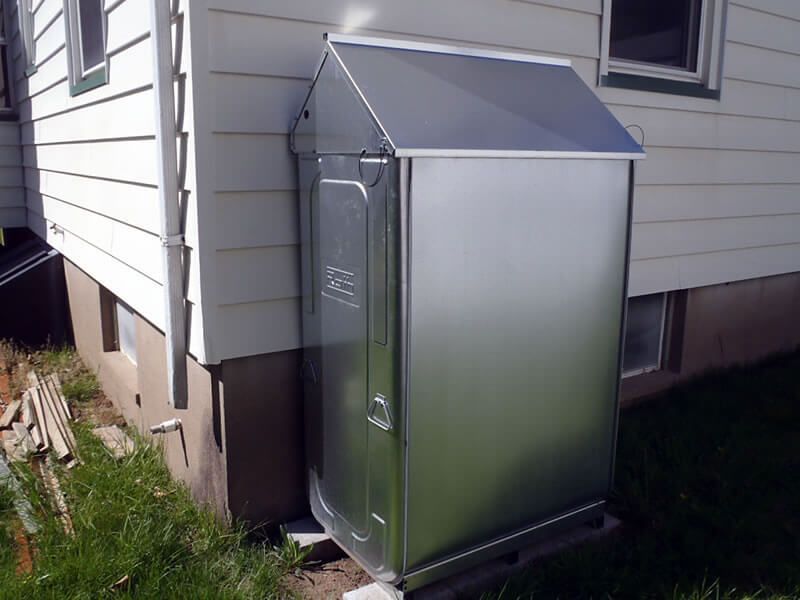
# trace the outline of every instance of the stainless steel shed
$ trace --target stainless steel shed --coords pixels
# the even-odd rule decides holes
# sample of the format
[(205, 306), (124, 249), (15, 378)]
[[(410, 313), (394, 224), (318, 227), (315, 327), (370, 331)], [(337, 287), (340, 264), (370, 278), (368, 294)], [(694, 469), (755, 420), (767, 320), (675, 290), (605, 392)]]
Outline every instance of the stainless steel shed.
[(298, 156), (302, 247), (302, 299), (307, 455), (311, 511), (336, 541), (378, 580), (408, 591), (574, 525), (600, 519), (612, 479), (630, 231), (633, 161), (644, 156), (642, 150), (564, 60), (406, 42), (329, 35), (310, 91), (293, 129), (292, 146)]

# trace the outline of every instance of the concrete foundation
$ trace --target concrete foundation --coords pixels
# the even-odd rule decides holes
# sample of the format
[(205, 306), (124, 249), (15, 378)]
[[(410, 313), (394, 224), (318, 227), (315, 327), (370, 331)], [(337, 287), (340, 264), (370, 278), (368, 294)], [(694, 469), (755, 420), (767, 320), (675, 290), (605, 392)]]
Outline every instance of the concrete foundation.
[(792, 351), (800, 347), (800, 273), (782, 275), (685, 290), (685, 307), (676, 315), (668, 333), (672, 344), (662, 370), (624, 379), (622, 387), (622, 405), (635, 402), (711, 370), (754, 363), (774, 354)]

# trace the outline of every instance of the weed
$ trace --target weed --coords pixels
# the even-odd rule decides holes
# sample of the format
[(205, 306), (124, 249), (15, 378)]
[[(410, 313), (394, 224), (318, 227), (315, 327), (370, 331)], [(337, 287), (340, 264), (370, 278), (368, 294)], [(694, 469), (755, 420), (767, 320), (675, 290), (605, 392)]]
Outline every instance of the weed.
[(62, 383), (62, 390), (66, 398), (80, 403), (87, 402), (96, 396), (100, 390), (100, 386), (95, 374), (82, 368), (79, 372), (70, 374)]
[(313, 545), (310, 545), (305, 548), (301, 548), (300, 543), (290, 537), (285, 527), (280, 526), (281, 544), (272, 550), (271, 554), (284, 570), (291, 572), (301, 568), (307, 563), (307, 560), (313, 549)]

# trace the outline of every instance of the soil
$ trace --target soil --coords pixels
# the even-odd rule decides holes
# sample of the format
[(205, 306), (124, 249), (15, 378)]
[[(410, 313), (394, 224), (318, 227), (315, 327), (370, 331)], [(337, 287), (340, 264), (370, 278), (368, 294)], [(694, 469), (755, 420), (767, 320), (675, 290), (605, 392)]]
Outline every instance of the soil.
[(17, 575), (30, 574), (33, 570), (33, 550), (30, 542), (23, 530), (21, 522), (16, 529), (15, 536), (15, 543), (17, 550), (17, 564), (16, 571)]
[(111, 401), (102, 392), (98, 392), (92, 400), (86, 403), (71, 403), (71, 407), (75, 420), (86, 421), (91, 423), (96, 426), (101, 426), (116, 425), (123, 428), (126, 424), (125, 421)]
[(283, 582), (287, 589), (301, 598), (319, 600), (339, 600), (343, 593), (370, 584), (372, 580), (352, 559), (345, 558), (315, 567), (307, 567), (293, 574), (285, 576)]

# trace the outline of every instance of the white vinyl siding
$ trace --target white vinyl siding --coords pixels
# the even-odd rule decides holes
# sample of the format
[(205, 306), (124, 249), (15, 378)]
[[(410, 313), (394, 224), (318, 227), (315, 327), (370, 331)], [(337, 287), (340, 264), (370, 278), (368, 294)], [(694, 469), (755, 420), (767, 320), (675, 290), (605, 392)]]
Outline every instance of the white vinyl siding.
[(200, 225), (216, 246), (216, 352), (218, 359), (299, 347), (300, 343), (295, 159), (289, 152), (287, 133), (307, 90), (322, 47), (322, 34), (327, 31), (524, 51), (572, 59), (574, 68), (625, 125), (638, 124), (645, 130), (648, 159), (637, 163), (630, 296), (701, 286), (800, 270), (800, 69), (800, 10), (795, 0), (731, 0), (728, 5), (721, 98), (714, 100), (596, 86), (600, 64), (602, 0), (527, 0), (515, 2), (496, 0), (446, 0), (441, 3), (378, 1), (361, 6), (342, 0), (311, 0), (304, 2), (241, 0), (203, 0), (209, 7), (201, 28), (207, 39), (207, 135), (212, 148), (215, 222)]
[[(18, 65), (15, 72), (18, 99), (28, 226), (141, 316), (163, 330), (162, 266), (157, 188), (152, 81), (153, 74), (149, 14), (146, 3), (138, 0), (107, 2), (107, 58), (110, 76), (108, 83), (85, 94), (70, 97), (63, 0), (44, 0), (33, 13), (38, 71), (26, 78)], [(189, 301), (191, 354), (204, 362), (205, 346), (202, 318), (195, 201), (190, 190), (187, 210), (187, 296)], [(185, 107), (186, 190), (195, 189), (191, 109)], [(190, 61), (184, 58), (181, 71), (188, 77)], [(184, 55), (189, 53), (189, 35), (183, 35)], [(184, 99), (185, 105), (191, 101), (190, 93)], [(20, 170), (19, 185), (24, 180)]]

